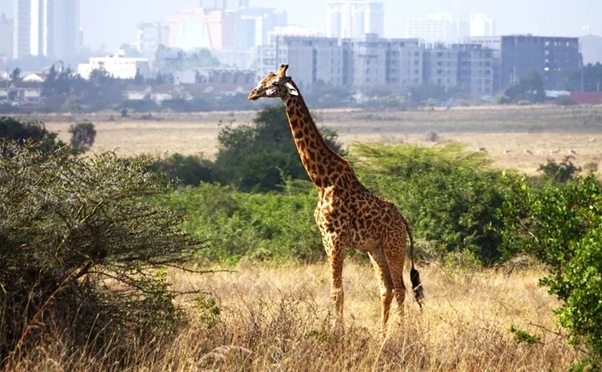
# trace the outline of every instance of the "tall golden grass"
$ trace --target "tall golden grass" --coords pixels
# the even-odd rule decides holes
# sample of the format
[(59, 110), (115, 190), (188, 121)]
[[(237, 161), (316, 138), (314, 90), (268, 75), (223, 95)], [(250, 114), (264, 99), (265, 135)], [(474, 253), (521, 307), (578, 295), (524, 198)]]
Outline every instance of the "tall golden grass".
[[(60, 329), (55, 330), (56, 335), (36, 348), (14, 357), (13, 371), (214, 371), (532, 371), (565, 370), (582, 356), (578, 351), (568, 346), (562, 330), (557, 329), (552, 310), (557, 304), (537, 282), (544, 272), (536, 266), (507, 273), (503, 270), (455, 271), (432, 266), (421, 269), (427, 297), (426, 305), (422, 311), (409, 295), (406, 300), (404, 318), (392, 317), (388, 336), (383, 339), (380, 334), (379, 297), (371, 266), (349, 262), (344, 270), (345, 306), (345, 327), (343, 335), (333, 333), (329, 299), (329, 274), (327, 265), (293, 265), (282, 267), (257, 266), (246, 262), (231, 272), (200, 275), (178, 271), (170, 272), (176, 290), (201, 289), (206, 299), (214, 298), (220, 311), (211, 311), (208, 300), (202, 306), (192, 297), (178, 299), (190, 311), (191, 323), (173, 339), (157, 339), (141, 346), (136, 338), (107, 341), (101, 353), (74, 353)], [(540, 341), (532, 345), (516, 342), (509, 330), (511, 325), (540, 337)]]

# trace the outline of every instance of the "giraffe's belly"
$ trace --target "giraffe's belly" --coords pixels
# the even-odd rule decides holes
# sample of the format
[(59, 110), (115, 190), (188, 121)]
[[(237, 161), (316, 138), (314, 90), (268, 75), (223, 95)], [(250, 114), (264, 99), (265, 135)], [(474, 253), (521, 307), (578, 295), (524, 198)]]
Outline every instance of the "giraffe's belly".
[(357, 226), (355, 228), (351, 228), (349, 234), (349, 240), (348, 245), (353, 248), (366, 252), (370, 252), (377, 248), (381, 245), (382, 239), (382, 232), (379, 231), (379, 229), (372, 230), (362, 229), (358, 229)]

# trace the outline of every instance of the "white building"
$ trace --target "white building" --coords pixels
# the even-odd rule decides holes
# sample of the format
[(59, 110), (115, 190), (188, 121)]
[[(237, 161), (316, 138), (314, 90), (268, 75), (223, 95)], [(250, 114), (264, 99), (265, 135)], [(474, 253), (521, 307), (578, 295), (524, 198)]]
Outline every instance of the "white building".
[(470, 28), (470, 37), (495, 36), (495, 21), (487, 17), (486, 14), (480, 13), (474, 13), (470, 15), (470, 22), (469, 20)]
[(406, 20), (406, 38), (417, 38), (429, 45), (442, 44), (449, 44), (460, 43), (469, 33), (469, 26), (468, 22), (459, 19), (448, 13), (439, 13), (433, 14), (429, 13), (426, 17), (412, 18)]
[(141, 74), (144, 78), (150, 78), (150, 69), (149, 60), (146, 58), (128, 58), (117, 55), (102, 57), (90, 57), (88, 63), (80, 63), (77, 70), (79, 75), (88, 80), (93, 70), (104, 70), (115, 78), (122, 79), (134, 79), (137, 73)]
[(15, 15), (13, 37), (13, 56), (17, 58), (29, 55), (38, 56), (45, 56), (53, 58), (64, 58), (76, 54), (80, 45), (79, 9), (79, 0), (13, 0)]
[(375, 34), (383, 38), (384, 28), (384, 3), (372, 0), (327, 0), (327, 36), (337, 38), (360, 38), (367, 34)]

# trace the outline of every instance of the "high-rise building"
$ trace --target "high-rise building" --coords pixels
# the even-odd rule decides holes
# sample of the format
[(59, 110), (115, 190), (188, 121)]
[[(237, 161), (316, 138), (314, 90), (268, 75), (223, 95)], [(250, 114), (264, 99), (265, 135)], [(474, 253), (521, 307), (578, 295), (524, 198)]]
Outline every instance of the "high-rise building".
[(249, 7), (249, 0), (200, 0), (199, 5), (201, 8), (212, 9), (233, 10), (237, 10), (245, 7)]
[(139, 52), (141, 52), (144, 57), (151, 59), (153, 58), (160, 44), (167, 45), (168, 28), (167, 24), (160, 22), (155, 23), (143, 23), (138, 25), (137, 36), (137, 48)]
[(426, 17), (412, 18), (406, 20), (406, 38), (418, 38), (423, 42), (430, 45), (441, 44), (449, 44), (460, 43), (469, 33), (469, 22), (463, 21), (449, 13), (440, 13), (432, 14), (428, 13)]
[(57, 58), (63, 58), (77, 54), (80, 43), (79, 10), (79, 0), (14, 0), (14, 8), (15, 16), (13, 36), (13, 56), (17, 58), (29, 55)]
[[(276, 28), (288, 27), (288, 16), (285, 10), (270, 8), (252, 8), (242, 9), (238, 11), (239, 18), (238, 36), (240, 49), (246, 49), (253, 46), (265, 45), (269, 43), (269, 33)], [(252, 44), (249, 44), (252, 38)]]
[(0, 15), (0, 58), (11, 58), (13, 54), (13, 19), (7, 18), (4, 13)]
[(535, 36), (529, 35), (515, 35), (484, 37), (472, 37), (466, 38), (466, 42), (472, 44), (479, 44), (492, 50), (497, 61), (494, 67), (495, 90), (503, 90), (517, 82), (531, 70), (535, 70), (543, 77), (545, 89), (554, 90), (563, 89), (567, 78), (573, 72), (579, 69), (582, 59), (579, 47), (579, 39), (575, 37), (555, 37)]
[(360, 38), (367, 34), (375, 34), (382, 38), (384, 31), (384, 6), (382, 2), (371, 0), (327, 0), (327, 36), (342, 39), (353, 38), (351, 39)]
[(207, 48), (213, 51), (220, 51), (236, 49), (237, 45), (237, 39), (236, 26), (238, 17), (238, 13), (236, 12), (213, 8), (195, 8), (184, 10), (168, 16), (166, 24), (168, 28), (167, 42), (167, 46), (187, 50), (201, 48)]
[(480, 13), (474, 13), (470, 15), (469, 28), (470, 26), (470, 36), (473, 37), (491, 36), (495, 35), (495, 21), (487, 17), (486, 14)]

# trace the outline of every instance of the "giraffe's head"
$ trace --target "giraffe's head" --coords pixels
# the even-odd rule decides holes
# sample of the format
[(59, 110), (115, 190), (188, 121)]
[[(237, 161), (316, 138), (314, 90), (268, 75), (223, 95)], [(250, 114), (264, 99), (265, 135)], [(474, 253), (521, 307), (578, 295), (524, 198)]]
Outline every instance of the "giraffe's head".
[(286, 76), (286, 72), (289, 66), (282, 64), (276, 73), (271, 72), (263, 79), (259, 83), (250, 93), (248, 97), (249, 100), (256, 100), (263, 97), (274, 98), (280, 98), (284, 100), (291, 96), (297, 96), (300, 94), (289, 76)]

